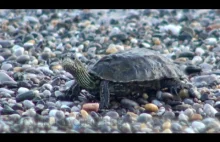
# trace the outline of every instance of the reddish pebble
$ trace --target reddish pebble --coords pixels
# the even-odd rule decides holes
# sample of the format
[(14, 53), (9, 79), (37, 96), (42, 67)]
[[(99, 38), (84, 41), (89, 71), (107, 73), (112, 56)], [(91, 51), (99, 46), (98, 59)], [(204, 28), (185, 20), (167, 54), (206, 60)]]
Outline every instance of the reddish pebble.
[(96, 111), (97, 112), (99, 108), (99, 103), (87, 103), (83, 105), (82, 108), (83, 109), (87, 111)]

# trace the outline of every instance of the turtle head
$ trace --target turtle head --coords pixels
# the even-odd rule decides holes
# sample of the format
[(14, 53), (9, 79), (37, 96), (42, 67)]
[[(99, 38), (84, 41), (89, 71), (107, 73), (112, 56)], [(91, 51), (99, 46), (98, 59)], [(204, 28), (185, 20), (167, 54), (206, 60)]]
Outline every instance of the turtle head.
[(91, 89), (95, 88), (95, 82), (91, 75), (88, 72), (86, 68), (83, 64), (78, 58), (75, 53), (74, 58), (74, 60), (73, 60), (69, 57), (65, 57), (62, 62), (63, 69), (68, 72), (74, 76), (77, 82), (80, 86), (84, 88)]
[(69, 72), (73, 75), (77, 72), (79, 72), (84, 69), (85, 71), (85, 68), (81, 61), (80, 61), (76, 55), (74, 55), (74, 60), (69, 57), (70, 56), (64, 57), (64, 59), (62, 61), (62, 65), (65, 71)]

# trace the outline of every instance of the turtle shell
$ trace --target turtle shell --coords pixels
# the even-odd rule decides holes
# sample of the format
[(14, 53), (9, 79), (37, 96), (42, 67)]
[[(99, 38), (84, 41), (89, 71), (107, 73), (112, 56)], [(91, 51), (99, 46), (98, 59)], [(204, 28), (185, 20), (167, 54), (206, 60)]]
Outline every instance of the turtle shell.
[(108, 55), (102, 58), (89, 70), (90, 74), (92, 74), (102, 79), (111, 81), (116, 82), (122, 82), (143, 81), (147, 81), (158, 80), (166, 78), (170, 78), (177, 79), (184, 78), (184, 74), (171, 60), (156, 52), (155, 51), (144, 48), (134, 48), (129, 50), (128, 50)]

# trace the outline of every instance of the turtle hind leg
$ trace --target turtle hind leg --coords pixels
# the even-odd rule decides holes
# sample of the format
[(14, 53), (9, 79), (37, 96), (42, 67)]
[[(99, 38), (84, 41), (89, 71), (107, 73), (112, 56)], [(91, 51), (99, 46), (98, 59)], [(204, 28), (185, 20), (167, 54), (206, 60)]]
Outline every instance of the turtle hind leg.
[(101, 82), (100, 87), (100, 107), (101, 109), (105, 108), (109, 108), (108, 107), (110, 99), (110, 95), (108, 86), (109, 82), (110, 81), (105, 81), (105, 80)]

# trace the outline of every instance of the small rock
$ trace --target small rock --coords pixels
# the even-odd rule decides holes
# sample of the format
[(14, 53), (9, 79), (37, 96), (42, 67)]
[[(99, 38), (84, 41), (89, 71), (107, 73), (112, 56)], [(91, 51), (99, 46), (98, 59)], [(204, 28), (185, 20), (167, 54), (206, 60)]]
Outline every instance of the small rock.
[(184, 131), (186, 133), (195, 133), (193, 129), (191, 128), (185, 128)]
[(20, 94), (16, 96), (16, 101), (19, 102), (26, 100), (32, 100), (35, 96), (36, 93), (35, 92), (31, 90), (32, 91), (28, 91), (24, 93)]
[(14, 79), (13, 79), (7, 74), (3, 72), (0, 72), (0, 79), (2, 82), (7, 81), (11, 81), (15, 82)]
[(215, 115), (217, 112), (217, 110), (209, 104), (205, 104), (203, 108), (204, 112), (209, 116), (215, 116)]
[(190, 119), (192, 121), (198, 120), (202, 120), (204, 118), (199, 114), (193, 114)]
[(192, 121), (192, 128), (193, 128), (195, 132), (203, 133), (204, 132), (206, 127), (202, 122), (198, 121), (194, 121), (193, 123)]
[(58, 110), (54, 109), (53, 109), (49, 111), (49, 117), (56, 117), (56, 114)]
[(118, 119), (119, 118), (119, 114), (115, 111), (109, 111), (104, 115), (111, 117), (113, 119)]
[(189, 120), (188, 116), (183, 113), (180, 113), (178, 117), (179, 121), (183, 121), (188, 122), (188, 118)]
[(83, 119), (87, 119), (89, 115), (86, 111), (82, 109), (80, 112), (82, 116)]
[(178, 123), (177, 122), (173, 122), (171, 126), (171, 130), (177, 132), (178, 132), (182, 130), (182, 126)]
[(28, 88), (20, 87), (17, 92), (19, 93), (17, 94), (21, 94), (29, 91), (29, 89)]
[(29, 100), (24, 100), (23, 103), (24, 107), (27, 109), (33, 108), (35, 106), (33, 102)]
[(171, 133), (173, 132), (169, 129), (165, 129), (162, 133)]
[(151, 115), (146, 113), (143, 113), (139, 115), (137, 119), (137, 121), (142, 123), (146, 123), (152, 120), (152, 116)]
[(171, 120), (175, 118), (175, 116), (174, 112), (169, 111), (165, 111), (164, 115), (163, 113), (163, 118), (166, 119)]
[(144, 106), (144, 107), (147, 111), (152, 112), (157, 112), (158, 111), (158, 107), (154, 104), (150, 103), (145, 105)]
[(166, 129), (170, 129), (171, 128), (171, 124), (170, 121), (165, 121), (162, 126), (164, 130)]
[(1, 70), (3, 70), (7, 71), (13, 67), (11, 64), (4, 63), (3, 65), (2, 63)]
[(181, 99), (189, 98), (189, 94), (187, 89), (181, 89), (180, 93), (179, 91), (179, 97), (180, 95)]
[(44, 97), (50, 97), (51, 96), (51, 92), (48, 90), (44, 90), (43, 93)]
[(131, 133), (132, 131), (131, 132), (131, 127), (129, 123), (123, 123), (121, 129), (122, 132), (125, 133)]
[(87, 103), (83, 105), (82, 108), (83, 109), (87, 111), (96, 111), (97, 112), (99, 108), (99, 103)]
[(16, 61), (19, 63), (23, 64), (27, 63), (30, 59), (31, 58), (27, 55), (22, 55), (18, 57)]
[(118, 52), (118, 50), (115, 46), (114, 44), (110, 44), (106, 51), (107, 54), (112, 54)]
[(57, 110), (55, 116), (57, 120), (60, 120), (65, 118), (65, 115), (63, 111), (58, 110), (58, 112)]

